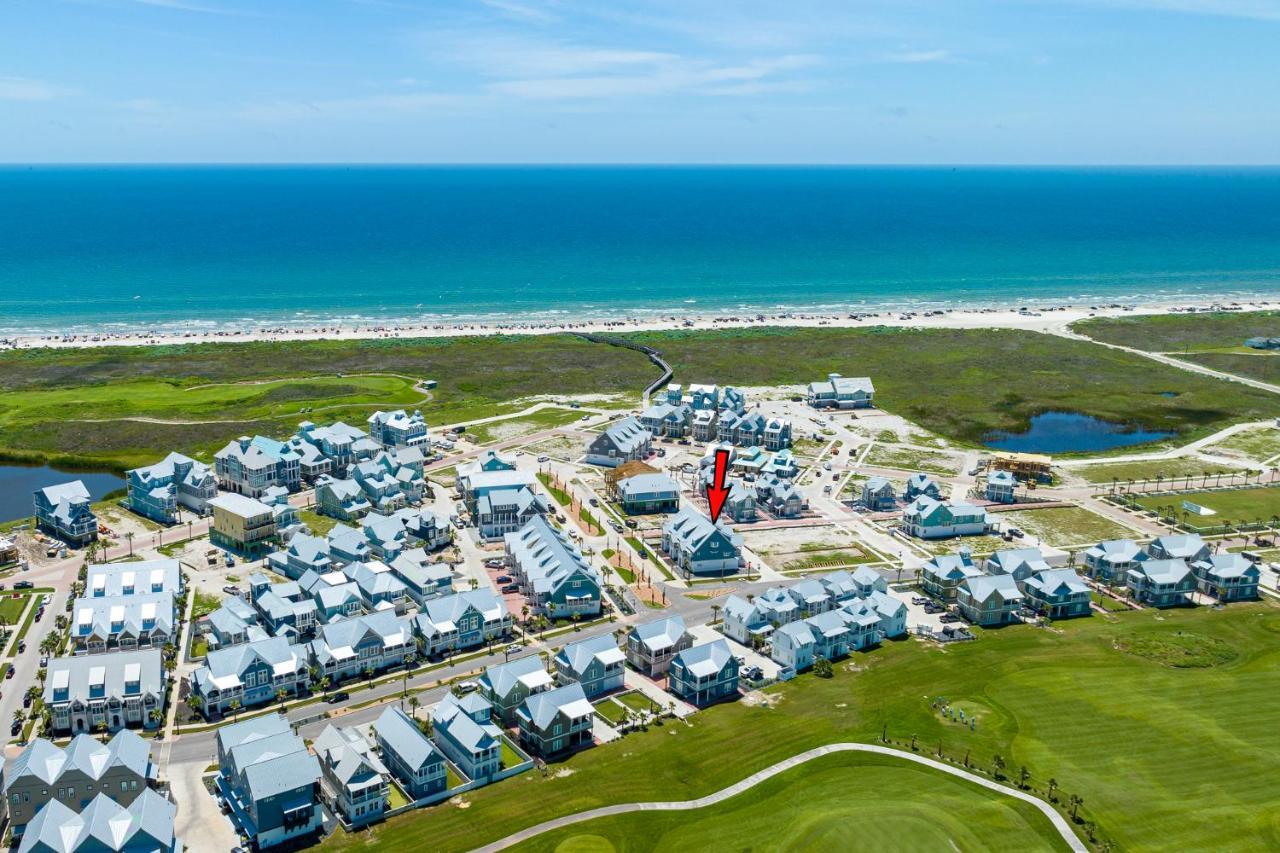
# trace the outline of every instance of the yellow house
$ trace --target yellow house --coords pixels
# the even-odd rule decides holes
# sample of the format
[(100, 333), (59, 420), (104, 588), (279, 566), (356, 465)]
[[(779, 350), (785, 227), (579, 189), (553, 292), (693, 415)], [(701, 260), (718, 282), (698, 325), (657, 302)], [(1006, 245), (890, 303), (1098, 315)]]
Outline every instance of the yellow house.
[(236, 493), (222, 493), (208, 502), (212, 510), (211, 542), (216, 545), (247, 556), (255, 556), (272, 549), (277, 530), (273, 508), (259, 501)]

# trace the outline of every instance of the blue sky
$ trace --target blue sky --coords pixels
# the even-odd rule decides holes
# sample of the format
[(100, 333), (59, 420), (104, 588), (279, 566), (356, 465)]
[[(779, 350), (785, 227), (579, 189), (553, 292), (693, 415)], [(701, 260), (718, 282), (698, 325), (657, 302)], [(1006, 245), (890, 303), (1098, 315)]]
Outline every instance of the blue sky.
[(777, 0), (595, 0), (6, 0), (0, 4), (0, 162), (486, 162), (1280, 164), (1280, 0)]

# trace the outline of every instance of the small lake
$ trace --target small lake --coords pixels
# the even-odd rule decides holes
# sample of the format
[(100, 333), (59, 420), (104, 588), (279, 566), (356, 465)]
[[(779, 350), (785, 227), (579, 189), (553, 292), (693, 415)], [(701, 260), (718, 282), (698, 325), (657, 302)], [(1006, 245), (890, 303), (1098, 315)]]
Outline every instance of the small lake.
[(1174, 433), (1145, 430), (1127, 425), (1113, 423), (1090, 416), (1071, 412), (1048, 412), (1033, 416), (1029, 429), (1022, 433), (996, 432), (989, 434), (983, 442), (986, 446), (999, 450), (1048, 454), (1107, 450), (1150, 442), (1172, 437)]
[(31, 516), (33, 512), (33, 493), (40, 488), (78, 479), (82, 481), (95, 501), (109, 493), (125, 486), (124, 479), (114, 474), (101, 472), (83, 472), (65, 471), (46, 466), (0, 465), (0, 520), (10, 520)]

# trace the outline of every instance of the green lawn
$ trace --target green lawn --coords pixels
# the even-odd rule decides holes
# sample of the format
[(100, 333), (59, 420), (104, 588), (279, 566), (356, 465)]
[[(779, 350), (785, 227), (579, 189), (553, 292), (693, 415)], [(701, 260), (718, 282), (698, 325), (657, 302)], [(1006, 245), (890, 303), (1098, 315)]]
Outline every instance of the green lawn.
[(835, 851), (839, 850), (998, 851), (1067, 850), (1045, 817), (1027, 804), (932, 770), (885, 757), (836, 754), (795, 768), (720, 804), (692, 812), (646, 812), (599, 819), (546, 834), (511, 849), (531, 853), (594, 853), (663, 851), (750, 850)]
[(504, 735), (501, 739), (501, 763), (503, 770), (521, 763), (523, 760), (518, 752), (515, 750)]
[[(904, 744), (915, 734), (923, 751), (933, 753), (940, 740), (947, 756), (989, 769), (998, 753), (1012, 773), (1025, 764), (1039, 791), (1054, 777), (1061, 797), (1083, 796), (1082, 818), (1097, 822), (1100, 834), (1121, 849), (1267, 849), (1276, 843), (1274, 792), (1280, 781), (1280, 704), (1280, 607), (1261, 603), (1159, 612), (1148, 610), (1056, 622), (1052, 631), (1023, 626), (984, 632), (978, 641), (941, 649), (916, 641), (896, 642), (854, 658), (858, 672), (837, 663), (832, 680), (806, 676), (769, 689), (770, 707), (744, 703), (721, 705), (694, 716), (690, 727), (665, 725), (576, 755), (567, 762), (573, 774), (529, 774), (467, 794), (468, 809), (441, 806), (389, 821), (368, 834), (330, 839), (328, 849), (352, 849), (375, 843), (388, 851), (470, 849), (546, 819), (616, 802), (687, 799), (705, 795), (812, 746), (841, 741), (874, 742), (886, 726), (891, 740)], [(935, 712), (931, 697), (966, 707), (979, 721), (972, 731)], [(1203, 646), (1210, 653), (1195, 656), (1208, 666), (1171, 666), (1163, 650), (1168, 646)], [(906, 813), (932, 797), (922, 791), (888, 800)], [(848, 796), (852, 808), (879, 809), (874, 797)], [(1196, 813), (1213, 819), (1187, 820), (1188, 795), (1194, 795)], [(850, 772), (840, 790), (856, 785), (859, 774)]]
[(795, 572), (822, 569), (831, 569), (870, 562), (876, 562), (879, 558), (853, 546), (846, 546), (839, 549), (812, 552), (800, 557), (782, 563), (780, 570), (786, 572)]
[(5, 626), (13, 626), (17, 624), (27, 604), (28, 595), (14, 595), (6, 592), (0, 600), (0, 619)]
[(299, 519), (311, 530), (313, 535), (318, 536), (326, 536), (338, 522), (337, 520), (320, 514), (310, 509), (299, 510)]
[(1067, 469), (1072, 474), (1082, 477), (1089, 482), (1110, 485), (1114, 479), (1124, 484), (1132, 480), (1154, 479), (1158, 476), (1168, 479), (1183, 480), (1188, 477), (1192, 477), (1192, 483), (1206, 479), (1211, 485), (1219, 472), (1244, 471), (1216, 462), (1206, 462), (1194, 457), (1178, 457), (1170, 459), (1089, 465)]
[(1101, 607), (1105, 610), (1113, 612), (1121, 612), (1129, 610), (1126, 605), (1106, 595), (1096, 592), (1092, 592), (1091, 597), (1093, 602)]
[(614, 697), (620, 702), (633, 710), (637, 711), (648, 712), (656, 710), (661, 710), (661, 708), (656, 708), (656, 704), (646, 695), (638, 691), (633, 691)]
[(402, 790), (395, 784), (389, 784), (388, 791), (389, 809), (393, 810), (409, 804), (410, 800)]
[(1188, 517), (1191, 524), (1198, 526), (1214, 526), (1229, 522), (1237, 524), (1259, 520), (1267, 524), (1273, 516), (1280, 515), (1280, 486), (1255, 488), (1194, 492), (1136, 498), (1136, 502), (1139, 506), (1155, 511), (1172, 504), (1181, 512), (1182, 501), (1187, 500), (1216, 511), (1216, 515)]
[(211, 613), (222, 605), (222, 601), (220, 597), (214, 594), (197, 591), (195, 597), (192, 607), (192, 619), (195, 620)]
[[(1031, 509), (995, 514), (1006, 530), (1011, 526), (1016, 527), (1054, 547), (1086, 544), (1090, 545), (1109, 539), (1133, 537), (1137, 534), (1133, 529), (1082, 507)], [(1019, 543), (1015, 542), (1005, 547), (1019, 547)]]
[(610, 698), (606, 698), (594, 703), (595, 712), (611, 725), (616, 726), (620, 724), (624, 721), (626, 711)]

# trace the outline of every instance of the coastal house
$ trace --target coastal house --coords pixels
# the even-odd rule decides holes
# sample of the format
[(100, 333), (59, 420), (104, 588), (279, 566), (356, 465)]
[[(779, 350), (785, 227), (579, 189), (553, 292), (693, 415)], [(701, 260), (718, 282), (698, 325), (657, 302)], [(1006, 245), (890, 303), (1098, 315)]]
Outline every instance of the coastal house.
[(549, 504), (545, 498), (528, 487), (522, 486), (517, 488), (498, 489), (485, 493), (477, 500), (474, 520), (480, 538), (485, 541), (495, 541), (522, 528), (549, 512)]
[(663, 525), (661, 547), (676, 568), (687, 576), (727, 575), (736, 573), (740, 567), (742, 537), (720, 524), (715, 524), (691, 507), (685, 507)]
[(319, 622), (318, 609), (315, 601), (302, 590), (298, 583), (291, 581), (274, 585), (264, 584), (251, 591), (253, 604), (260, 616), (263, 624), (274, 636), (286, 633), (293, 635), (309, 635)]
[(228, 596), (224, 601), (222, 606), (208, 614), (198, 621), (199, 630), (205, 635), (208, 647), (212, 650), (237, 645), (257, 639), (265, 639), (268, 635), (260, 626), (259, 616), (252, 606), (237, 596)]
[(272, 507), (252, 498), (236, 493), (224, 493), (208, 501), (213, 513), (210, 535), (211, 542), (217, 546), (249, 558), (255, 558), (271, 551), (277, 532), (276, 515)]
[(372, 504), (359, 483), (352, 479), (338, 479), (326, 474), (316, 479), (315, 490), (316, 505), (319, 514), (344, 521), (354, 521), (361, 518), (372, 510)]
[(895, 489), (892, 483), (888, 478), (881, 476), (872, 476), (864, 482), (861, 493), (861, 502), (869, 510), (876, 512), (893, 511), (897, 506), (897, 497)]
[(609, 425), (592, 439), (588, 445), (584, 461), (590, 464), (613, 467), (627, 461), (636, 461), (646, 458), (650, 452), (653, 435), (637, 418), (630, 416)]
[(628, 514), (666, 513), (674, 512), (679, 508), (680, 498), (680, 488), (674, 479), (664, 474), (652, 473), (632, 476), (621, 480), (617, 485), (617, 498), (624, 512)]
[(910, 503), (921, 497), (928, 497), (939, 502), (942, 498), (941, 490), (938, 485), (929, 475), (922, 473), (915, 473), (908, 478), (904, 489), (904, 500)]
[(838, 373), (829, 373), (826, 382), (809, 383), (806, 390), (806, 402), (814, 408), (823, 409), (829, 408), (844, 409), (866, 408), (873, 405), (874, 389), (872, 381), (869, 377), (844, 377)]
[(805, 614), (800, 602), (793, 596), (787, 588), (779, 586), (767, 589), (755, 598), (754, 605), (769, 623), (779, 626), (802, 618)]
[(626, 661), (636, 670), (649, 678), (658, 678), (664, 675), (675, 655), (692, 645), (692, 636), (687, 632), (683, 618), (675, 615), (634, 626), (627, 634), (625, 648)]
[[(805, 618), (832, 609), (834, 603), (825, 586), (818, 580), (809, 578), (798, 581), (784, 591), (797, 606), (800, 618)], [(769, 596), (774, 590), (767, 590), (765, 595)]]
[(406, 489), (421, 498), (422, 488), (422, 478), (414, 469), (398, 466), (390, 454), (380, 453), (372, 459), (357, 463), (350, 470), (350, 476), (360, 487), (374, 511), (384, 515), (392, 513), (406, 506), (410, 499)]
[(449, 595), (454, 592), (452, 567), (447, 563), (430, 561), (425, 550), (421, 548), (413, 548), (402, 553), (389, 564), (392, 572), (405, 586), (407, 596), (421, 607), (428, 600)]
[(173, 594), (166, 591), (125, 595), (77, 598), (73, 603), (72, 610), (71, 640), (79, 652), (100, 653), (115, 649), (160, 648), (176, 638), (176, 612)]
[(1185, 559), (1154, 558), (1141, 561), (1127, 573), (1126, 580), (1131, 597), (1138, 603), (1160, 608), (1189, 604), (1189, 595), (1196, 590), (1197, 584), (1196, 578)]
[(808, 618), (783, 625), (773, 633), (771, 657), (776, 662), (794, 672), (800, 672), (810, 668), (818, 657), (833, 660), (848, 654), (850, 628), (841, 613), (829, 611)]
[(902, 520), (902, 528), (911, 535), (918, 538), (931, 539), (984, 534), (990, 530), (993, 522), (990, 516), (982, 509), (963, 502), (942, 503), (930, 497), (919, 497), (904, 509)]
[(74, 809), (64, 800), (52, 800), (39, 810), (28, 825), (21, 844), (15, 847), (17, 853), (89, 853), (93, 851), (121, 851), (125, 853), (182, 853), (184, 845), (173, 833), (177, 805), (148, 787), (127, 805), (121, 804), (113, 795), (106, 793), (91, 794), (87, 789), (82, 809)]
[(98, 522), (91, 509), (89, 492), (80, 479), (46, 487), (34, 491), (34, 513), (38, 529), (70, 545), (84, 546), (98, 538)]
[(873, 591), (867, 597), (848, 601), (837, 610), (846, 620), (846, 624), (850, 627), (849, 646), (850, 650), (860, 650), (876, 644), (887, 638), (899, 637), (906, 634), (907, 607), (904, 602), (884, 592)]
[(515, 717), (521, 746), (544, 759), (556, 757), (566, 752), (592, 745), (593, 741), (592, 733), (594, 709), (588, 700), (581, 684), (574, 683), (529, 695), (516, 711)]
[(575, 544), (561, 531), (551, 526), (544, 518), (538, 517), (529, 521), (517, 532), (505, 536), (506, 564), (527, 596), (533, 612), (555, 619), (599, 615), (602, 606), (601, 593), (603, 583), (596, 569), (589, 563)]
[(411, 414), (402, 409), (391, 411), (376, 411), (367, 418), (370, 437), (384, 448), (419, 447), (429, 444), (428, 429), (422, 412), (416, 409)]
[(490, 720), (491, 705), (486, 700), (474, 693), (460, 698), (448, 692), (440, 703), (432, 710), (432, 730), (437, 746), (468, 779), (481, 782), (492, 780), (502, 771), (502, 733)]
[(299, 455), (282, 442), (260, 435), (252, 438), (243, 436), (229, 443), (215, 454), (215, 474), (221, 491), (234, 493), (258, 499), (271, 486), (282, 486), (290, 492), (297, 491), (301, 483), (301, 468)]
[(1211, 549), (1198, 534), (1172, 534), (1158, 537), (1148, 544), (1141, 559), (1160, 560), (1185, 560), (1188, 564), (1208, 560), (1212, 555)]
[(319, 762), (293, 730), (285, 716), (266, 714), (217, 729), (216, 739), (217, 789), (226, 801), (234, 822), (259, 850), (295, 842), (318, 831), (322, 827), (324, 813), (320, 782), (321, 771)]
[(332, 527), (326, 535), (326, 542), (332, 567), (340, 569), (351, 563), (370, 561), (375, 558), (373, 547), (363, 528), (338, 523)]
[(921, 587), (925, 593), (946, 602), (954, 601), (960, 584), (967, 578), (975, 577), (983, 573), (973, 562), (969, 549), (962, 549), (956, 554), (934, 556), (922, 566), (920, 574)]
[(343, 568), (342, 574), (355, 584), (365, 608), (369, 611), (390, 611), (400, 615), (405, 611), (409, 598), (406, 586), (388, 565), (379, 561), (372, 561), (363, 563), (351, 563)]
[(1097, 581), (1112, 585), (1122, 585), (1126, 582), (1128, 571), (1136, 566), (1142, 554), (1142, 548), (1131, 539), (1116, 539), (1103, 541), (1085, 551), (1084, 556), (1084, 566), (1086, 574)]
[(142, 516), (164, 524), (177, 523), (179, 507), (184, 507), (198, 516), (207, 516), (210, 511), (208, 501), (217, 495), (217, 482), (213, 472), (207, 465), (175, 452), (154, 465), (132, 469), (126, 472), (127, 504), (132, 511)]
[(984, 493), (987, 500), (1003, 504), (1011, 504), (1016, 502), (1016, 496), (1017, 480), (1010, 471), (995, 470), (990, 472), (986, 475)]
[(761, 446), (768, 450), (775, 451), (790, 447), (792, 439), (792, 430), (790, 421), (778, 417), (769, 418), (757, 409), (743, 414), (727, 410), (721, 412), (717, 425), (716, 440), (742, 447)]
[(120, 563), (89, 564), (85, 580), (84, 597), (91, 598), (166, 593), (181, 595), (184, 586), (180, 564), (177, 559), (157, 559)]
[[(644, 410), (637, 418), (641, 426), (653, 436), (674, 439), (682, 438), (689, 434), (694, 425), (694, 413), (690, 406), (681, 404), (659, 403)], [(711, 435), (714, 438), (714, 413), (710, 413)], [(703, 431), (707, 429), (704, 424)]]
[(503, 600), (488, 589), (480, 588), (426, 600), (413, 620), (414, 633), (421, 639), (423, 653), (427, 655), (442, 655), (477, 647), (509, 636), (513, 625), (513, 620)]
[(1005, 549), (994, 553), (985, 560), (983, 568), (987, 574), (1004, 574), (1013, 577), (1015, 581), (1021, 583), (1034, 574), (1051, 569), (1039, 548), (1027, 547), (1028, 548)]
[(581, 685), (587, 698), (591, 699), (622, 687), (623, 683), (625, 655), (618, 646), (612, 634), (603, 634), (591, 638), (568, 644), (553, 658), (554, 675), (558, 685), (564, 685), (576, 682)]
[(364, 431), (339, 421), (327, 426), (319, 426), (309, 421), (300, 422), (296, 439), (317, 449), (323, 459), (329, 461), (327, 466), (313, 458), (309, 464), (312, 480), (321, 473), (329, 473), (337, 477), (344, 477), (349, 466), (371, 456), (381, 446)]
[(727, 636), (744, 645), (755, 647), (761, 645), (774, 630), (773, 622), (766, 615), (763, 609), (753, 601), (733, 594), (726, 599), (723, 605), (721, 631)]
[(152, 648), (101, 655), (51, 658), (47, 666), (43, 694), (44, 705), (50, 710), (53, 732), (60, 734), (75, 734), (97, 730), (101, 726), (111, 733), (131, 725), (150, 729), (159, 728), (166, 686), (161, 649)]
[(480, 694), (492, 704), (495, 714), (504, 726), (514, 725), (516, 711), (530, 695), (550, 689), (554, 684), (554, 680), (544, 667), (541, 658), (535, 654), (488, 666), (478, 680)]
[(699, 707), (738, 697), (739, 663), (726, 640), (719, 639), (699, 645), (691, 646), (678, 652), (671, 661), (667, 675), (667, 690), (682, 700)]
[(1200, 591), (1216, 598), (1221, 602), (1256, 599), (1259, 593), (1260, 569), (1241, 553), (1221, 553), (1212, 555), (1206, 560), (1200, 560), (1190, 564)]
[(762, 474), (766, 476), (774, 476), (791, 481), (798, 476), (800, 467), (790, 448), (784, 448), (771, 454), (761, 470)]
[(514, 463), (491, 450), (473, 462), (460, 464), (457, 468), (456, 486), (468, 511), (474, 515), (480, 498), (494, 491), (503, 490), (533, 489), (537, 481), (533, 474), (517, 470)]
[(209, 651), (204, 664), (196, 669), (190, 677), (192, 693), (200, 700), (202, 714), (208, 719), (218, 719), (234, 709), (244, 710), (277, 701), (281, 692), (290, 697), (299, 696), (311, 688), (309, 652), (304, 644), (292, 644), (284, 636), (276, 636)]
[(973, 624), (985, 627), (992, 627), (1017, 622), (1025, 599), (1014, 578), (1008, 574), (995, 575), (980, 575), (964, 578), (957, 590), (956, 601), (960, 614)]
[(325, 538), (302, 533), (298, 533), (291, 537), (285, 549), (267, 555), (267, 563), (271, 571), (290, 579), (297, 580), (309, 571), (323, 575), (332, 569), (329, 544)]
[(314, 741), (312, 748), (320, 764), (322, 789), (327, 794), (327, 800), (347, 824), (354, 827), (364, 826), (381, 819), (387, 807), (390, 773), (371, 745), (355, 727), (341, 727), (329, 724)]
[(321, 574), (309, 571), (299, 579), (298, 585), (314, 604), (316, 617), (319, 623), (328, 623), (341, 618), (358, 615), (365, 610), (365, 600), (361, 593), (361, 588), (342, 571), (332, 571)]
[(375, 613), (337, 620), (323, 626), (308, 647), (311, 664), (334, 683), (353, 677), (374, 675), (394, 666), (403, 666), (407, 657), (418, 652), (410, 619), (396, 617), (391, 611), (380, 611)]
[(1054, 619), (1090, 615), (1091, 589), (1075, 571), (1063, 568), (1054, 570), (1048, 569), (1038, 571), (1021, 581), (1021, 588), (1026, 598), (1026, 605), (1036, 612)]
[(445, 756), (422, 732), (416, 723), (398, 707), (391, 706), (386, 708), (372, 726), (384, 765), (414, 800), (418, 800), (445, 791), (448, 785)]
[(57, 802), (74, 815), (90, 807), (96, 789), (122, 806), (128, 806), (158, 781), (158, 768), (150, 758), (150, 742), (130, 730), (121, 729), (106, 744), (90, 734), (78, 734), (63, 748), (49, 740), (38, 737), (5, 764), (0, 789), (3, 794), (2, 814), (7, 818), (14, 839), (22, 837), (27, 826), (48, 803)]
[(763, 508), (775, 518), (787, 519), (800, 517), (808, 508), (808, 501), (792, 482), (770, 475), (761, 475), (754, 484), (755, 506)]

